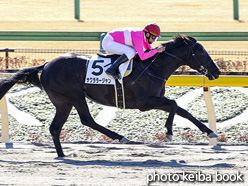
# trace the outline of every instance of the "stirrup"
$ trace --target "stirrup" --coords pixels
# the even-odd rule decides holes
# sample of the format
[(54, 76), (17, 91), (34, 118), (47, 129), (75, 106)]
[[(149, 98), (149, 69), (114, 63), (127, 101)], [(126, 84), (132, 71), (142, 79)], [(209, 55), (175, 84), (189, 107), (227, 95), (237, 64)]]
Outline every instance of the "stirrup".
[(120, 79), (121, 77), (120, 73), (117, 74), (115, 69), (111, 69), (111, 67), (114, 68), (113, 66), (109, 67), (105, 72), (108, 76), (114, 79)]
[(128, 61), (128, 59), (126, 55), (124, 54), (123, 54), (116, 60), (115, 61), (106, 71), (105, 71), (107, 75), (108, 75), (115, 79), (121, 79), (121, 75), (119, 71), (119, 66), (124, 63)]

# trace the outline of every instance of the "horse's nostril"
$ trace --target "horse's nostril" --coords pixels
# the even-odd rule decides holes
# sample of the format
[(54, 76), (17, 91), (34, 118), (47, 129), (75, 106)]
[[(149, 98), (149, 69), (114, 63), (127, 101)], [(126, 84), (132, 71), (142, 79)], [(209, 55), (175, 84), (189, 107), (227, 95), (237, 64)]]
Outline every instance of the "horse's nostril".
[(221, 71), (216, 71), (215, 74), (220, 75), (221, 73)]

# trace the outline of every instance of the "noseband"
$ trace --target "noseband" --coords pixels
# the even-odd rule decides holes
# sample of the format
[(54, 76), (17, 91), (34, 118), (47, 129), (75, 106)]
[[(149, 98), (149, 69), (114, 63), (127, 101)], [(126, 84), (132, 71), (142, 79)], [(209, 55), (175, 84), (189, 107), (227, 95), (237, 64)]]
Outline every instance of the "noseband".
[[(197, 58), (197, 56), (195, 54), (193, 49), (196, 43), (192, 46), (190, 46), (186, 43), (189, 49), (188, 55), (186, 63), (185, 62), (185, 61), (178, 57), (168, 52), (164, 51), (164, 53), (182, 62), (184, 63), (182, 64), (189, 65), (190, 56), (192, 56), (195, 60), (199, 66), (200, 67), (196, 67), (196, 65), (194, 68), (201, 73), (201, 74), (206, 76), (207, 74), (208, 76), (209, 71), (208, 73), (208, 69), (206, 69), (206, 65), (213, 60), (211, 58), (206, 64), (202, 65)], [(205, 52), (206, 54), (206, 51)]]

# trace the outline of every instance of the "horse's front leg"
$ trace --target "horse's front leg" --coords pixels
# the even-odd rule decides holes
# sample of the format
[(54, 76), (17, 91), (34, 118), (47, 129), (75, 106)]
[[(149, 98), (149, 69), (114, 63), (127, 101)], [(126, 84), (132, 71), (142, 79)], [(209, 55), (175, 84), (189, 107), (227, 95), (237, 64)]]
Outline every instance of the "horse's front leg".
[(172, 128), (174, 117), (178, 106), (177, 105), (175, 101), (174, 100), (170, 100), (169, 103), (170, 106), (169, 111), (169, 115), (166, 121), (165, 128), (166, 126), (167, 131), (166, 136), (169, 141), (172, 141), (172, 134), (173, 136)]
[[(165, 126), (167, 130), (166, 136), (168, 140), (172, 141), (172, 134), (173, 136), (172, 128), (174, 117), (176, 113), (178, 107), (176, 102), (177, 101), (168, 99), (165, 97), (153, 97), (149, 99), (148, 99), (144, 108), (155, 109), (163, 110), (164, 111), (169, 112), (169, 115), (166, 121)], [(145, 109), (141, 109), (139, 110), (143, 110)]]
[(187, 119), (196, 125), (203, 133), (207, 133), (208, 137), (211, 138), (215, 138), (219, 136), (205, 125), (198, 120), (194, 117), (187, 111), (184, 109), (180, 107), (178, 107), (176, 113), (177, 114), (182, 117), (186, 118)]

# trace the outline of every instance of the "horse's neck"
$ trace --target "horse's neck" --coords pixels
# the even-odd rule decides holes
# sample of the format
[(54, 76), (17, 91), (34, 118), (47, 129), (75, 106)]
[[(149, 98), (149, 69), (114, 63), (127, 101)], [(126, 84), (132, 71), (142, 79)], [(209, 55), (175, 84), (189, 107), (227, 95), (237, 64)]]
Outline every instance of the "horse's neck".
[[(174, 72), (181, 66), (180, 61), (179, 61), (175, 59), (174, 60), (168, 59), (166, 57), (160, 60), (158, 59), (156, 60), (156, 55), (147, 61), (142, 61), (138, 58), (135, 58), (134, 69), (135, 73), (139, 74), (142, 73), (144, 72), (142, 71), (146, 71), (146, 73), (158, 78), (158, 79), (162, 79), (167, 80), (172, 74)], [(152, 61), (155, 59), (156, 61)], [(154, 64), (151, 64), (152, 63)]]
[(186, 64), (183, 63), (186, 63), (188, 56), (188, 46), (186, 45), (179, 45), (179, 47), (175, 47), (175, 48), (171, 50), (173, 51), (169, 51), (171, 55), (165, 54), (165, 57), (163, 58), (164, 64), (165, 64), (163, 70), (164, 68), (164, 75), (167, 79), (181, 66)]
[(168, 79), (181, 65), (180, 63), (172, 63), (176, 61), (168, 61), (169, 65), (164, 68), (164, 74), (163, 72), (164, 79)]
[(156, 67), (154, 65), (153, 70), (155, 73), (156, 71), (157, 76), (158, 76), (166, 80), (168, 80), (169, 77), (182, 65), (180, 61), (176, 59), (171, 59), (171, 57), (166, 56), (164, 57), (156, 63), (159, 65), (161, 65)]

